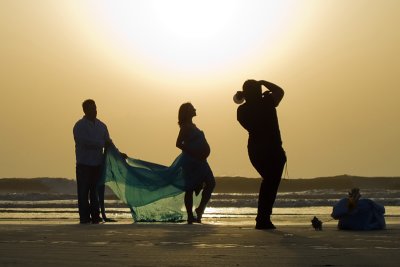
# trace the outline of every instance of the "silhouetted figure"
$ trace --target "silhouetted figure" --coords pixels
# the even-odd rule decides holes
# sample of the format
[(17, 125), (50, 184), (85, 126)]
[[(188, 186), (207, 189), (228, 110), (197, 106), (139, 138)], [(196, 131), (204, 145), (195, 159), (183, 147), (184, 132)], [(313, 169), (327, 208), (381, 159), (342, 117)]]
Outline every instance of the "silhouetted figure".
[[(256, 229), (276, 229), (270, 219), (272, 212), (273, 205), (275, 201), (286, 159), (285, 151), (282, 147), (282, 143), (276, 109), (284, 95), (284, 91), (278, 86), (270, 82), (265, 81), (247, 80), (243, 85), (243, 91), (237, 92), (234, 98), (236, 103), (240, 103), (245, 100), (245, 103), (239, 106), (237, 110), (237, 118), (240, 123), (249, 133), (248, 146), (248, 152), (251, 163), (262, 177), (262, 182), (260, 187), (258, 203), (258, 208), (256, 220)], [(268, 90), (262, 93), (262, 86), (265, 86)]]
[(385, 207), (369, 199), (360, 199), (361, 196), (358, 188), (353, 188), (349, 193), (347, 198), (341, 199), (338, 203), (334, 205), (332, 214), (331, 215), (333, 218), (339, 220), (338, 225), (338, 229), (345, 230), (376, 230), (385, 229), (386, 225), (384, 215), (385, 211)]
[(99, 214), (99, 203), (97, 185), (101, 175), (105, 148), (112, 143), (108, 130), (105, 124), (96, 118), (97, 116), (97, 108), (94, 100), (88, 99), (83, 102), (82, 106), (85, 115), (74, 125), (73, 132), (75, 142), (76, 162), (76, 172), (79, 214), (81, 224), (85, 224), (89, 223), (98, 224), (101, 220)]
[[(178, 116), (178, 123), (180, 127), (180, 131), (175, 145), (182, 150), (183, 158), (183, 166), (182, 166), (186, 184), (185, 186), (186, 190), (184, 200), (188, 217), (187, 221), (189, 225), (195, 222), (201, 223), (202, 216), (215, 186), (215, 179), (207, 160), (210, 153), (210, 148), (203, 132), (192, 122), (192, 118), (196, 115), (196, 111), (191, 103), (185, 103), (180, 106)], [(197, 218), (193, 216), (193, 194), (195, 191), (197, 196), (201, 189), (203, 189), (200, 205), (195, 209)]]

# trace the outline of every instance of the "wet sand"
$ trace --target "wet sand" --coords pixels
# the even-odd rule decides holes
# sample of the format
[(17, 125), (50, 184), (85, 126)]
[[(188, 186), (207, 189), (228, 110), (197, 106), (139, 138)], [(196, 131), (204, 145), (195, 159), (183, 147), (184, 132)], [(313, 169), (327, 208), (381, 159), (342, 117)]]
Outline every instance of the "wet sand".
[(388, 230), (363, 232), (357, 231), (338, 231), (334, 222), (324, 225), (323, 231), (314, 231), (310, 225), (302, 224), (295, 225), (277, 224), (278, 229), (265, 231), (255, 230), (252, 223), (226, 219), (222, 220), (205, 221), (205, 223), (192, 225), (168, 223), (150, 223), (132, 224), (131, 220), (123, 220), (116, 223), (107, 223), (96, 225), (78, 225), (75, 220), (0, 220), (0, 266), (365, 266), (397, 266), (400, 261), (400, 224), (395, 222), (388, 223)]

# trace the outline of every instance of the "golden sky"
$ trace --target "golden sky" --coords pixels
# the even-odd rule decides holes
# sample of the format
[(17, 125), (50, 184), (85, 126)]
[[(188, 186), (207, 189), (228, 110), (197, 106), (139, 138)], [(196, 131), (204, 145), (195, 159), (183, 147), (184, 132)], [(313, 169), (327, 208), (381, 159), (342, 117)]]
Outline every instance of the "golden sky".
[(0, 112), (1, 132), (0, 177), (75, 177), (75, 160), (72, 127), (82, 115), (81, 102), (92, 97), (98, 105), (98, 118), (106, 123), (114, 142), (120, 150), (135, 158), (170, 165), (180, 151), (174, 146), (178, 132), (177, 115), (179, 105), (190, 100), (196, 108), (198, 116), (193, 120), (205, 133), (212, 150), (209, 162), (216, 176), (236, 176), (259, 177), (250, 164), (247, 153), (247, 134), (236, 120), (236, 107), (231, 98), (246, 79), (264, 79), (280, 85), (286, 93), (278, 109), (282, 136), (288, 159), (289, 178), (306, 178), (345, 174), (368, 176), (400, 176), (399, 154), (400, 150), (400, 1), (394, 0), (258, 0), (218, 0), (186, 1), (178, 0), (108, 1), (0, 0)]

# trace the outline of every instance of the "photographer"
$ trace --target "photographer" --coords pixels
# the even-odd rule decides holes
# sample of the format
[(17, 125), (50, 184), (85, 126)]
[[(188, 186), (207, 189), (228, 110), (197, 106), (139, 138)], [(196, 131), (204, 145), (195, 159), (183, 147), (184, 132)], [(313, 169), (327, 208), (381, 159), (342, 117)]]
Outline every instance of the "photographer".
[[(273, 83), (265, 81), (247, 80), (243, 85), (243, 90), (236, 93), (233, 100), (237, 103), (245, 102), (237, 108), (237, 120), (249, 132), (248, 147), (248, 152), (251, 163), (261, 176), (262, 180), (260, 188), (258, 203), (258, 210), (256, 220), (256, 229), (276, 229), (270, 218), (280, 182), (286, 159), (285, 152), (282, 147), (282, 143), (276, 109), (284, 95), (283, 89)], [(262, 93), (262, 86), (266, 87), (268, 90)]]

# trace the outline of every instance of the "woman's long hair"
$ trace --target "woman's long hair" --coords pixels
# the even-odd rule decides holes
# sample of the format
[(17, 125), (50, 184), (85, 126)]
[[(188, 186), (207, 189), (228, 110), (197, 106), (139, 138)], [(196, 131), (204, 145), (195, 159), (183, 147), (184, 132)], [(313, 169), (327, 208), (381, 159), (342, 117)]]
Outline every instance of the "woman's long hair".
[(192, 104), (189, 102), (182, 104), (179, 109), (178, 116), (178, 123), (181, 128), (184, 124), (191, 122), (192, 117), (193, 117), (191, 113), (190, 114), (190, 109), (192, 109), (194, 108)]

